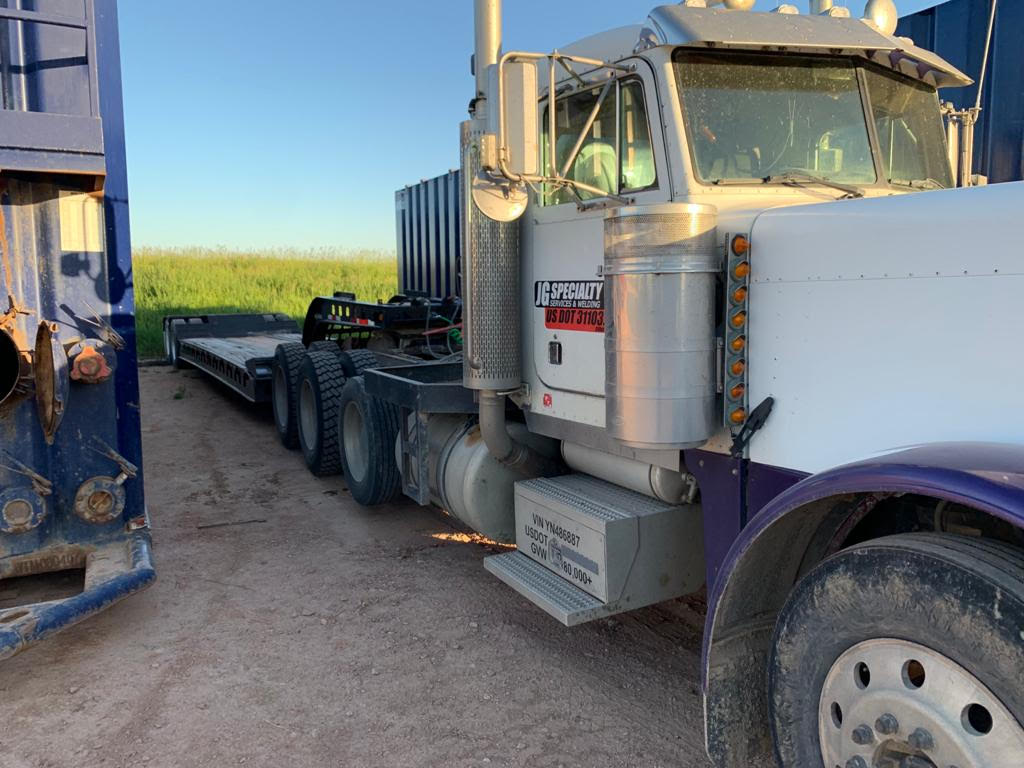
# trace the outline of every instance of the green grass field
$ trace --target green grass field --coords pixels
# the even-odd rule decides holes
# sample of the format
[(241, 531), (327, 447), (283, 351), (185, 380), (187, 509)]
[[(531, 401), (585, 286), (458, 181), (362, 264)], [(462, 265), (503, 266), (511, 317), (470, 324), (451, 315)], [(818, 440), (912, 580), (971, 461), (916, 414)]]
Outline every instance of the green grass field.
[(388, 299), (397, 291), (397, 276), (394, 255), (378, 252), (291, 251), (246, 252), (193, 248), (170, 249), (143, 247), (133, 250), (133, 270), (136, 302), (138, 351), (141, 359), (163, 356), (162, 319), (165, 315), (247, 312), (284, 312), (302, 322), (311, 298), (341, 290), (354, 292), (360, 300)]

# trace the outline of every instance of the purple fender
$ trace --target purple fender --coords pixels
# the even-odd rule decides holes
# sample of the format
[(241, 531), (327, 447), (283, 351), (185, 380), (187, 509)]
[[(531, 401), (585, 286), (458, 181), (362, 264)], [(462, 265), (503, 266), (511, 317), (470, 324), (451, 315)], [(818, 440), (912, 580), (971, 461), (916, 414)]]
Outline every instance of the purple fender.
[(836, 498), (848, 494), (916, 494), (965, 505), (1024, 529), (1024, 445), (984, 443), (943, 443), (911, 447), (891, 454), (835, 468), (800, 480), (767, 503), (742, 531), (727, 553), (709, 597), (703, 648), (703, 671), (708, 751), (717, 766), (739, 766), (771, 755), (765, 685), (760, 673), (765, 666), (775, 619), (797, 578), (814, 534), (836, 506)]

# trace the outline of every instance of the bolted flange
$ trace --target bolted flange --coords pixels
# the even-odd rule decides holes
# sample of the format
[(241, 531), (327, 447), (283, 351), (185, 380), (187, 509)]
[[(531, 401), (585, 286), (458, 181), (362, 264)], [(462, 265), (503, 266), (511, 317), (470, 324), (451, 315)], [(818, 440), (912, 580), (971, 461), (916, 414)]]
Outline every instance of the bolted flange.
[(95, 477), (88, 480), (79, 487), (74, 503), (74, 511), (81, 519), (93, 524), (107, 524), (118, 518), (124, 510), (126, 495), (123, 487), (116, 479), (108, 477)]

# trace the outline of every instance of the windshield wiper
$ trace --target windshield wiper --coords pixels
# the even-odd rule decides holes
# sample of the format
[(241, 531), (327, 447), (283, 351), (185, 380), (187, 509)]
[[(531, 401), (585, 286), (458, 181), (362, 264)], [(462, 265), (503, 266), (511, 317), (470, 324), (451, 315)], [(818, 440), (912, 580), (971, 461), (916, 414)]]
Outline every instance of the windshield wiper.
[(833, 181), (817, 175), (801, 171), (786, 171), (782, 173), (763, 177), (762, 182), (767, 184), (776, 183), (795, 185), (807, 183), (817, 184), (830, 187), (846, 193), (844, 197), (857, 198), (865, 197), (863, 190), (855, 186)]
[(946, 189), (947, 187), (937, 180), (929, 177), (922, 179), (888, 179), (888, 183), (891, 185), (905, 187), (915, 189)]

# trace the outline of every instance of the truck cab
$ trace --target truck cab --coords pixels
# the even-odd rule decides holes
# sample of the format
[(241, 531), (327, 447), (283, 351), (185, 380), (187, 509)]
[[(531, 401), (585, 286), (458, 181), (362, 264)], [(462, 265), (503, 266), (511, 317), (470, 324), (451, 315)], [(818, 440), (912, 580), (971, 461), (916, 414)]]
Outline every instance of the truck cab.
[[(344, 471), (357, 501), (379, 504), (399, 488), (421, 504), (434, 503), (485, 536), (517, 547), (484, 560), (486, 569), (568, 627), (707, 589), (703, 668), (707, 752), (715, 766), (927, 767), (1012, 765), (1024, 754), (1024, 419), (1012, 395), (1024, 371), (1015, 350), (1024, 273), (1013, 224), (1024, 202), (1024, 184), (971, 187), (969, 115), (941, 104), (938, 90), (972, 82), (954, 66), (895, 33), (895, 10), (887, 0), (869, 1), (864, 20), (818, 0), (809, 15), (783, 4), (772, 13), (751, 13), (746, 0), (715, 9), (698, 0), (655, 8), (639, 25), (618, 28), (547, 54), (502, 50), (499, 1), (476, 0), (475, 94), (461, 136), (460, 200), (461, 348), (437, 365), (367, 371), (342, 399), (344, 456), (366, 454), (364, 477)], [(446, 198), (429, 187), (399, 193), (399, 237), (448, 253)], [(393, 444), (400, 481), (380, 452)]]
[[(603, 326), (585, 313), (542, 319), (543, 290), (601, 281), (605, 212), (624, 203), (641, 206), (668, 203), (708, 205), (715, 209), (720, 242), (726, 233), (748, 233), (757, 216), (768, 209), (853, 198), (871, 198), (955, 187), (937, 87), (968, 84), (968, 77), (922, 50), (918, 60), (882, 50), (882, 35), (858, 19), (746, 13), (675, 5), (655, 9), (646, 25), (621, 28), (569, 45), (564, 52), (616, 64), (617, 69), (597, 68), (578, 79), (562, 70), (557, 83), (555, 168), (561, 168), (597, 109), (567, 175), (603, 190), (606, 195), (554, 185), (534, 190), (522, 227), (524, 272), (522, 304), (532, 358), (526, 369), (532, 390), (552, 395), (541, 415), (604, 428), (604, 367), (577, 363), (603, 357)], [(550, 110), (545, 96), (540, 103), (541, 167), (549, 167)], [(602, 100), (604, 87), (612, 77), (615, 83)]]

